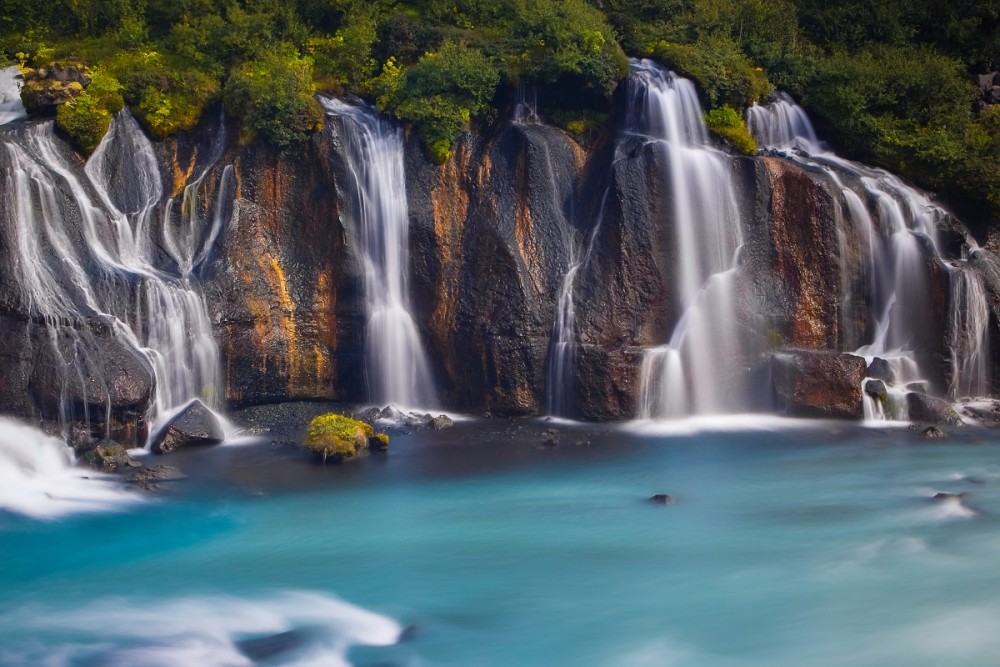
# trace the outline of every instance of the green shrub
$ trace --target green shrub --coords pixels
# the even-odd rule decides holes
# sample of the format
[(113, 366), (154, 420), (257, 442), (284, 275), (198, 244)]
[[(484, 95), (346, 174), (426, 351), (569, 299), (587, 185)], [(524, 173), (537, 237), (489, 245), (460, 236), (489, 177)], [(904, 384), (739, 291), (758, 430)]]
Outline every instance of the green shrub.
[(241, 120), (243, 141), (249, 141), (259, 136), (276, 145), (283, 146), (305, 139), (310, 134), (323, 128), (323, 112), (314, 98), (313, 68), (311, 59), (300, 56), (288, 46), (278, 49), (262, 59), (243, 64), (232, 73), (224, 86), (224, 102), (229, 113)]
[(559, 98), (564, 107), (571, 99), (574, 106), (587, 105), (587, 96), (591, 101), (609, 98), (628, 71), (627, 59), (616, 39), (614, 31), (600, 11), (583, 0), (538, 0), (518, 6), (509, 39), (511, 54), (504, 63), (510, 79), (516, 81), (523, 78), (535, 83), (550, 86), (549, 96)]
[(181, 63), (176, 57), (170, 58), (154, 51), (137, 51), (121, 54), (108, 65), (123, 85), (123, 97), (137, 118), (154, 138), (161, 139), (178, 131), (190, 130), (197, 124), (205, 110), (219, 96), (220, 86), (218, 80), (208, 74)]
[(97, 69), (91, 73), (91, 81), (83, 93), (58, 107), (56, 118), (56, 126), (65, 135), (75, 148), (85, 155), (91, 154), (96, 148), (109, 128), (113, 115), (123, 108), (124, 102), (121, 93), (122, 87), (118, 80), (103, 70)]
[(369, 80), (376, 70), (377, 64), (372, 57), (372, 48), (376, 38), (376, 22), (370, 15), (356, 16), (332, 35), (317, 35), (310, 37), (306, 44), (306, 51), (314, 60), (317, 79), (325, 90), (348, 89), (359, 89)]
[(379, 108), (413, 124), (427, 147), (429, 156), (434, 162), (440, 164), (447, 160), (451, 153), (451, 146), (468, 126), (471, 118), (488, 110), (499, 81), (499, 73), (489, 60), (478, 50), (459, 43), (448, 41), (437, 52), (427, 53), (409, 69), (398, 67), (393, 59), (387, 61), (381, 74), (371, 87), (376, 94)]
[(709, 130), (727, 141), (738, 151), (744, 154), (754, 154), (758, 148), (756, 142), (750, 133), (741, 114), (727, 104), (704, 113), (704, 119)]
[(753, 66), (740, 50), (736, 43), (726, 38), (711, 38), (692, 44), (677, 44), (661, 41), (652, 50), (653, 56), (682, 75), (692, 78), (703, 93), (708, 106), (716, 107), (726, 104), (738, 108), (745, 107), (767, 98), (774, 88), (761, 68)]
[(329, 458), (340, 460), (354, 457), (368, 447), (370, 439), (375, 438), (379, 448), (384, 449), (388, 444), (388, 436), (382, 434), (376, 435), (369, 424), (336, 413), (327, 413), (313, 419), (309, 425), (304, 446), (311, 451), (321, 456), (324, 462)]

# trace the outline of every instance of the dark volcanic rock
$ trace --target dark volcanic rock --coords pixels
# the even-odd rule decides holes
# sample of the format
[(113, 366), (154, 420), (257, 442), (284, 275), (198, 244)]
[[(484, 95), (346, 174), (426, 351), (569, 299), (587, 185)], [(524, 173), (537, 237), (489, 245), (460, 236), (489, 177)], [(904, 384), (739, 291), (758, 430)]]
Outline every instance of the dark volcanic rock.
[(964, 501), (967, 496), (968, 498), (968, 493), (961, 493), (939, 492), (932, 497), (932, 501), (943, 502), (952, 500), (956, 500), (960, 502)]
[(674, 501), (673, 497), (668, 494), (658, 494), (651, 496), (648, 500), (649, 503), (654, 504), (665, 505), (672, 504)]
[(884, 359), (875, 357), (869, 365), (865, 375), (870, 378), (883, 381), (886, 385), (891, 385), (895, 384), (895, 374), (889, 362)]
[(942, 399), (916, 392), (912, 392), (907, 395), (908, 416), (911, 421), (935, 424), (943, 424), (955, 426), (964, 424), (961, 419), (950, 403)]
[(454, 427), (454, 421), (446, 415), (443, 414), (433, 418), (430, 422), (430, 427), (434, 430), (441, 430)]
[(880, 380), (867, 380), (864, 385), (864, 390), (866, 394), (877, 400), (884, 402), (888, 400), (888, 393), (885, 384)]
[(167, 424), (156, 436), (151, 446), (153, 452), (159, 454), (166, 454), (182, 448), (211, 445), (220, 443), (224, 440), (225, 436), (222, 426), (215, 414), (199, 401), (195, 400), (186, 407)]
[(91, 466), (98, 470), (106, 472), (113, 472), (128, 467), (131, 460), (124, 446), (111, 440), (100, 440), (94, 448), (85, 455), (86, 459)]
[(300, 630), (292, 630), (262, 637), (241, 640), (236, 642), (237, 648), (247, 657), (255, 662), (260, 662), (302, 647), (308, 640), (308, 636)]
[(554, 446), (558, 445), (559, 441), (559, 432), (554, 429), (548, 429), (542, 433), (542, 443), (547, 446)]
[(150, 467), (143, 466), (132, 472), (126, 476), (125, 481), (136, 488), (146, 490), (155, 490), (159, 488), (157, 482), (166, 482), (184, 479), (185, 475), (177, 468), (173, 466), (163, 465), (157, 465)]
[(942, 439), (948, 436), (940, 429), (934, 426), (930, 426), (925, 429), (922, 434), (925, 439)]
[(772, 359), (772, 379), (779, 405), (790, 415), (806, 417), (829, 417), (855, 419), (863, 419), (862, 382), (865, 376), (866, 364), (863, 358), (854, 355), (826, 352), (787, 351), (775, 354)]
[(498, 416), (539, 413), (544, 403), (546, 363), (561, 280), (568, 267), (574, 241), (573, 196), (584, 154), (564, 132), (550, 126), (503, 123), (493, 132), (466, 138), (442, 167), (427, 164), (416, 141), (407, 143), (407, 195), (410, 208), (413, 300), (444, 395), (456, 406), (481, 414), (486, 411)]

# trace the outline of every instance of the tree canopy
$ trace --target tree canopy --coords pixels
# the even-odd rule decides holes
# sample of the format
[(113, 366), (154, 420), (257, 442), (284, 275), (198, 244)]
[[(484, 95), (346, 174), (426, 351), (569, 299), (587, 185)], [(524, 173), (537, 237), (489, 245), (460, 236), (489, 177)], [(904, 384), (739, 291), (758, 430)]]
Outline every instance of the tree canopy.
[(615, 89), (627, 73), (626, 55), (652, 57), (696, 80), (716, 131), (750, 149), (736, 121), (742, 109), (780, 87), (789, 91), (808, 109), (822, 129), (844, 152), (898, 171), (922, 183), (972, 202), (986, 203), (1000, 221), (1000, 111), (980, 104), (971, 76), (1000, 68), (1000, 4), (970, 0), (887, 0), (877, 3), (860, 0), (518, 0), (49, 0), (6, 0), (0, 8), (0, 45), (7, 59), (32, 68), (71, 58), (100, 73), (101, 90), (76, 100), (61, 122), (65, 131), (80, 134), (77, 146), (90, 146), (121, 98), (155, 137), (193, 127), (207, 108), (221, 100), (241, 124), (243, 139), (261, 138), (281, 145), (301, 140), (322, 124), (314, 93), (350, 93), (367, 99), (416, 128), (434, 160), (445, 161), (460, 133), (510, 102), (512, 90), (521, 83), (537, 86), (541, 115), (571, 131), (589, 131), (608, 118)]

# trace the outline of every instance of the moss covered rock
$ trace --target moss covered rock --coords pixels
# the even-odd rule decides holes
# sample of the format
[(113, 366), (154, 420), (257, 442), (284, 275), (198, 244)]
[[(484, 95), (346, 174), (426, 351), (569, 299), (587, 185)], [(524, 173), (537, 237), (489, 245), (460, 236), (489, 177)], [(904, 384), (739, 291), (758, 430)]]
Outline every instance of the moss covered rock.
[(86, 453), (85, 458), (92, 467), (98, 470), (106, 472), (112, 472), (127, 467), (130, 459), (124, 446), (114, 441), (105, 439), (98, 442), (96, 447), (92, 450)]
[(324, 462), (330, 457), (338, 461), (355, 457), (366, 449), (383, 450), (388, 447), (388, 436), (384, 434), (376, 434), (369, 424), (340, 414), (329, 413), (314, 418), (309, 426), (304, 446), (311, 451), (321, 456)]

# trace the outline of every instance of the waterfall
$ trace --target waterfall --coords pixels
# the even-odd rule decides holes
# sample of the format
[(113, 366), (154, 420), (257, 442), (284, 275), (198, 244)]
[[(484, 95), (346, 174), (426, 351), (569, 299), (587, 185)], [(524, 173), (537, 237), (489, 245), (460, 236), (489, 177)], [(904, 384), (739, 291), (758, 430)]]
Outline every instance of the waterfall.
[(820, 153), (823, 148), (805, 111), (795, 103), (787, 93), (777, 92), (771, 104), (763, 105), (755, 103), (747, 110), (747, 127), (760, 146), (772, 149), (799, 149), (809, 153)]
[(345, 148), (344, 155), (350, 179), (347, 195), (349, 215), (357, 237), (364, 274), (365, 306), (367, 318), (365, 349), (365, 368), (370, 400), (380, 404), (391, 403), (405, 407), (433, 407), (437, 402), (431, 373), (419, 332), (411, 312), (408, 284), (409, 258), (409, 218), (406, 195), (403, 155), (404, 146), (401, 129), (368, 108), (351, 105), (335, 99), (321, 99), (326, 111), (342, 121)]
[[(928, 286), (926, 256), (928, 252), (941, 261), (949, 275), (951, 296), (948, 335), (952, 369), (949, 396), (980, 395), (988, 390), (988, 303), (980, 276), (962, 259), (944, 261), (937, 240), (937, 228), (949, 215), (924, 194), (891, 173), (847, 160), (831, 152), (818, 140), (806, 113), (787, 94), (780, 94), (768, 106), (755, 105), (747, 111), (747, 123), (761, 147), (780, 151), (789, 159), (825, 172), (842, 197), (841, 205), (851, 226), (850, 230), (866, 250), (866, 291), (875, 327), (873, 337), (855, 351), (870, 362), (877, 356), (890, 362), (899, 389), (890, 389), (890, 403), (896, 406), (886, 414), (866, 408), (866, 417), (906, 419), (905, 402), (897, 400), (907, 384), (921, 382), (923, 374), (911, 344), (913, 334), (927, 325)], [(862, 297), (845, 293), (845, 300)]]
[(694, 84), (645, 60), (632, 62), (628, 86), (629, 106), (628, 131), (645, 138), (662, 149), (667, 165), (667, 184), (673, 206), (671, 221), (676, 240), (676, 294), (682, 313), (667, 344), (645, 351), (641, 370), (639, 417), (644, 419), (718, 413), (742, 404), (744, 397), (736, 363), (739, 353), (733, 318), (734, 270), (736, 254), (742, 242), (741, 217), (726, 155), (711, 147)]
[(26, 113), (20, 98), (20, 72), (16, 66), (0, 69), (0, 126), (26, 117)]
[[(14, 239), (10, 261), (28, 315), (44, 321), (55, 353), (64, 361), (64, 387), (83, 381), (81, 368), (94, 345), (82, 328), (71, 325), (92, 317), (107, 324), (115, 336), (147, 359), (155, 375), (155, 402), (148, 416), (151, 420), (196, 397), (216, 406), (221, 385), (221, 363), (204, 299), (185, 270), (169, 271), (158, 248), (169, 245), (172, 204), (159, 205), (164, 196), (162, 179), (151, 143), (127, 111), (116, 116), (109, 131), (80, 173), (60, 151), (51, 121), (0, 135), (0, 157), (8, 200), (5, 214)], [(195, 233), (212, 243), (215, 237), (187, 223), (184, 242)], [(67, 357), (58, 341), (70, 338), (73, 355)], [(60, 415), (64, 428), (73, 415), (65, 404)], [(196, 207), (180, 215), (187, 222)], [(207, 245), (198, 245), (201, 254), (207, 253)]]

